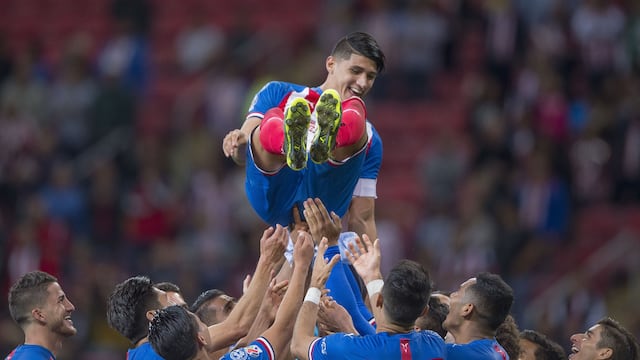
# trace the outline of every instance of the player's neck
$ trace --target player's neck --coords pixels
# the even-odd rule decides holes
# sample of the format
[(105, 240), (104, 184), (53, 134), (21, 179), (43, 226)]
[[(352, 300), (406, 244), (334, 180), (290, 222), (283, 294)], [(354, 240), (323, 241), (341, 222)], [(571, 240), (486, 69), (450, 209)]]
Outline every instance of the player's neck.
[(458, 344), (464, 344), (469, 343), (476, 340), (487, 339), (491, 339), (495, 338), (495, 332), (485, 329), (481, 329), (471, 324), (467, 325), (469, 326), (464, 326), (456, 332), (456, 331), (452, 332), (452, 335), (454, 335), (455, 341)]
[(395, 324), (388, 324), (378, 323), (376, 330), (377, 333), (381, 333), (383, 332), (395, 334), (399, 334), (408, 333), (414, 330), (414, 328), (412, 327), (406, 327)]
[(62, 338), (52, 333), (45, 328), (40, 329), (32, 329), (25, 332), (25, 339), (24, 344), (29, 345), (36, 345), (41, 346), (47, 349), (52, 352), (55, 356), (57, 352), (61, 349), (62, 345)]

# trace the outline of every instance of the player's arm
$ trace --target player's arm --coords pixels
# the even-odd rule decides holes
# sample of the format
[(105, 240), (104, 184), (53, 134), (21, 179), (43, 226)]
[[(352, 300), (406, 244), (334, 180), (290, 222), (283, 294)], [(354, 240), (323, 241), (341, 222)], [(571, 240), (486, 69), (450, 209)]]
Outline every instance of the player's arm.
[(247, 118), (240, 129), (235, 129), (229, 132), (223, 139), (223, 152), (226, 157), (231, 157), (236, 164), (243, 166), (246, 162), (246, 154), (247, 144), (253, 130), (261, 123), (261, 118), (254, 116)]
[(273, 278), (266, 292), (257, 315), (247, 335), (238, 342), (235, 346), (237, 348), (247, 346), (250, 342), (254, 340), (272, 325), (276, 315), (277, 310), (280, 305), (285, 292), (289, 283), (289, 280), (278, 282)]
[(266, 290), (271, 280), (269, 275), (281, 266), (284, 259), (284, 249), (286, 245), (287, 237), (286, 229), (277, 224), (275, 228), (271, 227), (265, 230), (260, 241), (260, 256), (250, 284), (246, 291), (240, 299), (225, 321), (221, 323), (208, 327), (212, 342), (207, 348), (208, 353), (216, 350), (231, 346), (241, 338), (247, 335), (251, 325), (254, 321)]
[(339, 255), (334, 256), (329, 262), (324, 259), (324, 254), (328, 246), (328, 240), (324, 237), (318, 246), (318, 248), (311, 277), (310, 286), (308, 290), (295, 322), (291, 346), (291, 353), (300, 360), (308, 360), (308, 350), (313, 341), (318, 338), (314, 334), (314, 330), (317, 317), (321, 291), (333, 267), (340, 259)]
[(287, 290), (278, 311), (274, 322), (272, 326), (264, 332), (262, 336), (267, 339), (272, 346), (276, 355), (276, 358), (280, 358), (281, 354), (287, 350), (287, 346), (291, 340), (295, 318), (300, 308), (305, 290), (306, 280), (310, 265), (313, 258), (314, 250), (314, 245), (310, 235), (305, 232), (299, 232), (294, 248), (294, 252), (293, 273)]
[(375, 220), (375, 197), (368, 197), (354, 196), (351, 201), (348, 212), (348, 230), (354, 232), (360, 236), (363, 234), (367, 234), (370, 239), (377, 239), (377, 230)]
[(373, 243), (365, 233), (361, 238), (356, 238), (356, 244), (349, 244), (348, 259), (366, 284), (369, 297), (374, 318), (378, 319), (382, 319), (382, 310), (381, 303), (378, 302), (383, 283), (383, 277), (380, 269), (381, 255), (379, 240), (377, 238)]

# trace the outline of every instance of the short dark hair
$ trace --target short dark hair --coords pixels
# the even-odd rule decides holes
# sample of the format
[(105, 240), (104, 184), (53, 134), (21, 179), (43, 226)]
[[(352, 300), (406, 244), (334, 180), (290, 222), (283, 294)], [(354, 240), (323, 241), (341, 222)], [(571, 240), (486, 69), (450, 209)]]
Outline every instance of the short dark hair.
[(168, 291), (177, 293), (181, 294), (181, 290), (178, 285), (175, 284), (171, 282), (161, 282), (154, 284), (154, 288), (155, 287), (166, 292)]
[(16, 281), (9, 290), (8, 299), (9, 310), (12, 318), (18, 325), (22, 327), (30, 322), (31, 318), (31, 312), (34, 308), (45, 305), (48, 294), (47, 290), (50, 284), (58, 281), (54, 276), (42, 271), (33, 271), (25, 274)]
[(562, 346), (548, 338), (547, 336), (534, 330), (526, 329), (520, 333), (520, 339), (525, 339), (537, 345), (537, 348), (534, 354), (537, 360), (566, 360), (567, 358), (566, 354)]
[(384, 303), (385, 314), (390, 322), (405, 327), (413, 327), (416, 320), (421, 314), (427, 306), (432, 290), (432, 283), (428, 271), (420, 264), (414, 261), (405, 259), (401, 261), (391, 269), (385, 281), (381, 291)]
[(190, 311), (200, 318), (201, 321), (208, 325), (213, 325), (214, 321), (215, 312), (207, 306), (209, 302), (214, 300), (220, 296), (225, 295), (224, 291), (217, 289), (210, 289), (201, 293), (190, 307)]
[(437, 333), (444, 339), (446, 335), (447, 331), (444, 329), (442, 324), (446, 318), (450, 308), (437, 297), (432, 295), (430, 297), (428, 302), (429, 310), (427, 314), (419, 317), (416, 321), (416, 326), (421, 330), (431, 330)]
[(338, 41), (332, 50), (331, 55), (339, 58), (348, 59), (353, 53), (361, 55), (375, 62), (378, 73), (381, 73), (385, 67), (385, 56), (378, 43), (371, 35), (364, 32), (352, 32)]
[(110, 326), (128, 339), (134, 344), (138, 341), (146, 336), (148, 332), (148, 321), (145, 314), (149, 310), (155, 310), (161, 307), (154, 289), (153, 284), (149, 278), (145, 276), (137, 276), (128, 279), (117, 285), (109, 297), (107, 304), (107, 321)]
[(502, 324), (509, 313), (514, 300), (513, 290), (499, 275), (486, 272), (482, 272), (476, 276), (476, 282), (467, 288), (467, 292), (470, 292), (473, 298), (477, 314), (484, 322), (488, 328), (494, 331)]
[(516, 322), (512, 315), (508, 315), (499, 327), (497, 328), (495, 337), (498, 342), (504, 349), (507, 353), (511, 359), (518, 359), (521, 352), (519, 341), (519, 330)]
[(597, 345), (600, 348), (610, 348), (614, 351), (611, 360), (621, 360), (626, 359), (633, 360), (637, 360), (640, 355), (639, 345), (634, 336), (614, 319), (605, 316), (596, 323), (602, 327), (600, 334), (601, 338)]
[(185, 360), (192, 359), (197, 355), (198, 345), (196, 340), (199, 328), (194, 314), (187, 311), (183, 306), (173, 305), (157, 311), (149, 326), (149, 342), (156, 353), (166, 360)]

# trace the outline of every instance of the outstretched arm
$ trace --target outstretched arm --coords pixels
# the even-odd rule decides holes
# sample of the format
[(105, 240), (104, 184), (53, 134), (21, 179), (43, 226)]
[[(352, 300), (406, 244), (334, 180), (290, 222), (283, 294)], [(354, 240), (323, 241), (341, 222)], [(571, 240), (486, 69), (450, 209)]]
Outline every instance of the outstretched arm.
[(371, 197), (366, 197), (354, 196), (350, 204), (348, 212), (347, 223), (348, 230), (360, 235), (363, 234), (367, 234), (370, 239), (377, 239), (377, 230), (375, 220), (375, 198)]
[(273, 348), (276, 358), (280, 358), (281, 354), (287, 351), (287, 346), (291, 340), (295, 318), (301, 306), (307, 276), (313, 256), (314, 250), (313, 242), (310, 235), (304, 231), (299, 233), (294, 249), (294, 256), (293, 273), (288, 287), (276, 316), (275, 320), (272, 326), (264, 332), (262, 336), (267, 339)]
[(308, 360), (308, 350), (311, 343), (318, 338), (314, 336), (314, 329), (317, 317), (318, 310), (318, 306), (320, 299), (321, 291), (333, 267), (340, 259), (339, 255), (334, 256), (329, 262), (324, 259), (324, 254), (327, 248), (328, 240), (324, 237), (318, 246), (316, 258), (312, 273), (310, 285), (297, 317), (294, 328), (291, 349), (292, 354), (299, 359)]
[(249, 329), (254, 321), (266, 290), (269, 284), (271, 272), (277, 270), (281, 266), (284, 259), (284, 250), (287, 240), (286, 233), (286, 229), (277, 224), (275, 228), (271, 227), (265, 230), (260, 241), (260, 257), (250, 284), (246, 291), (240, 299), (225, 321), (209, 327), (209, 331), (212, 341), (207, 348), (208, 353), (216, 350), (231, 346), (241, 338), (247, 335)]
[(381, 255), (379, 243), (379, 238), (372, 243), (369, 237), (365, 233), (361, 238), (356, 238), (356, 244), (349, 244), (348, 259), (366, 284), (374, 317), (377, 319), (382, 319), (382, 309), (377, 305), (377, 298), (380, 294), (383, 282), (383, 278), (380, 269)]
[(239, 165), (244, 166), (246, 162), (246, 151), (248, 140), (250, 139), (251, 133), (260, 123), (261, 119), (257, 117), (251, 117), (246, 119), (241, 128), (232, 130), (223, 138), (223, 152), (226, 157), (231, 157), (234, 162)]

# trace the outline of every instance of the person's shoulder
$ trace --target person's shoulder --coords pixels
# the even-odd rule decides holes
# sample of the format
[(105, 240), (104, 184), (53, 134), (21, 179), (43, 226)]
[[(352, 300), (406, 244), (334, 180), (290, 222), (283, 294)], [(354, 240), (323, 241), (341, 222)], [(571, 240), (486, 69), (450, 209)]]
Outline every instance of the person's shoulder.
[(4, 360), (19, 360), (23, 359), (38, 360), (55, 360), (55, 358), (51, 351), (44, 347), (37, 345), (22, 344), (14, 349), (11, 353), (10, 352)]

